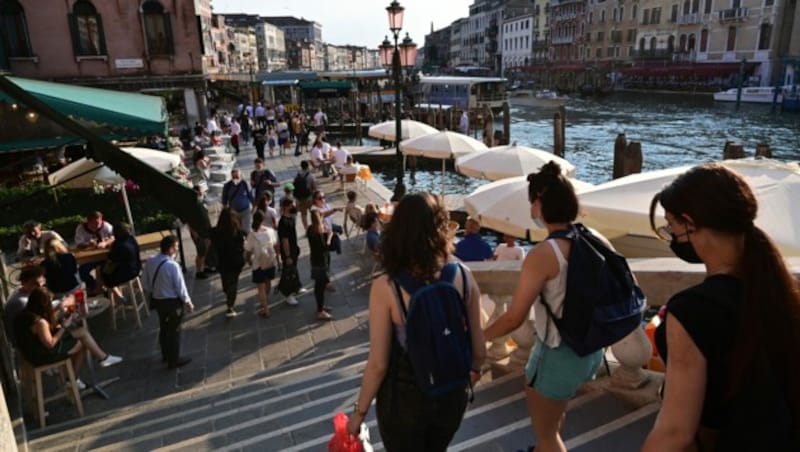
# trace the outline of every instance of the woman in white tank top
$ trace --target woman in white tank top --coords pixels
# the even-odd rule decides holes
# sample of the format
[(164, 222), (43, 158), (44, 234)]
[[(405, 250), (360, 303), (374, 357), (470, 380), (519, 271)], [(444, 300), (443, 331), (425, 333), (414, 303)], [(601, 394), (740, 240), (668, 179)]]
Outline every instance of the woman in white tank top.
[[(560, 433), (568, 400), (574, 396), (578, 387), (592, 378), (602, 358), (602, 350), (581, 358), (567, 345), (561, 343), (561, 338), (555, 325), (548, 315), (539, 295), (543, 295), (554, 316), (560, 318), (566, 289), (567, 271), (571, 243), (564, 239), (549, 239), (538, 244), (530, 250), (523, 262), (519, 280), (509, 310), (484, 330), (485, 339), (489, 341), (508, 334), (517, 328), (528, 318), (532, 306), (535, 316), (536, 340), (525, 368), (527, 384), (525, 388), (533, 429), (538, 442), (535, 452), (566, 451)], [(578, 214), (578, 201), (571, 183), (562, 173), (558, 164), (551, 162), (541, 168), (540, 172), (528, 175), (531, 216), (537, 227), (545, 229), (550, 233), (569, 228)]]

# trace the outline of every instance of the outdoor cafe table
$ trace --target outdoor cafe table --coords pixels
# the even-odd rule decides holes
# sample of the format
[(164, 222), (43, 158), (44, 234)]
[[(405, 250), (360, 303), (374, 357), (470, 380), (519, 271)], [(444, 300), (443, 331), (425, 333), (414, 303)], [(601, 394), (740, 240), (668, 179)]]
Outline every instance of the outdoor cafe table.
[[(102, 249), (77, 249), (72, 251), (79, 265), (91, 263), (100, 263), (107, 260), (109, 252), (108, 248)], [(172, 234), (172, 230), (164, 230), (136, 236), (136, 240), (139, 245), (140, 251), (146, 251), (154, 249), (159, 249), (161, 239), (166, 236)]]

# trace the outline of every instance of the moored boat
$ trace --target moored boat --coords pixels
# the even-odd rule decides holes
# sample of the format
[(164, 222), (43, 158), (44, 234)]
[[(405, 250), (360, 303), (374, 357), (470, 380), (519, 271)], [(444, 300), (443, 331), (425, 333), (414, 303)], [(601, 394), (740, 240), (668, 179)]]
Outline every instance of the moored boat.
[(545, 89), (545, 90), (534, 91), (530, 90), (520, 90), (512, 91), (509, 100), (510, 104), (514, 106), (535, 107), (557, 107), (566, 103), (570, 99), (566, 96), (563, 96), (554, 91)]
[[(740, 101), (750, 103), (765, 103), (769, 104), (773, 102), (781, 103), (783, 98), (783, 89), (777, 95), (777, 100), (775, 97), (775, 91), (777, 88), (769, 86), (761, 87), (744, 87), (742, 88)], [(728, 102), (735, 102), (737, 99), (737, 88), (733, 88), (715, 93), (714, 92), (713, 97), (715, 101)]]

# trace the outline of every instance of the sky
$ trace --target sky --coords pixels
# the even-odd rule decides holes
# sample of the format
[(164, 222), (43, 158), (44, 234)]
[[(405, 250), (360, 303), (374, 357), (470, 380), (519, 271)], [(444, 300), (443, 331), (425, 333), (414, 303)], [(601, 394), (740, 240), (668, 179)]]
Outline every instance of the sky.
[[(322, 36), (324, 41), (336, 45), (356, 45), (377, 48), (389, 32), (388, 25), (388, 16), (385, 8), (390, 4), (390, 0), (212, 0), (212, 5), (215, 13), (239, 13), (258, 14), (262, 16), (293, 16), (315, 21), (322, 24)], [(457, 19), (468, 16), (468, 8), (475, 0), (397, 0), (405, 9), (403, 28), (401, 40), (407, 31), (418, 47), (424, 46), (424, 36), (430, 32), (431, 22), (437, 30), (446, 26)]]

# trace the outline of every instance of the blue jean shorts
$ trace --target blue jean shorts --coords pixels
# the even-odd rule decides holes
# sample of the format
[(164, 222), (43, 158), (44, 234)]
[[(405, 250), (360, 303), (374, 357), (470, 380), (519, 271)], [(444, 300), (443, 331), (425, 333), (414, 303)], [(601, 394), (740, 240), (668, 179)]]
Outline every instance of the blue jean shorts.
[(528, 385), (547, 398), (553, 400), (567, 400), (575, 396), (578, 388), (586, 382), (592, 380), (602, 360), (604, 349), (599, 350), (589, 355), (583, 357), (579, 356), (567, 345), (563, 343), (555, 348), (551, 348), (541, 342), (537, 336), (525, 369), (526, 379)]

